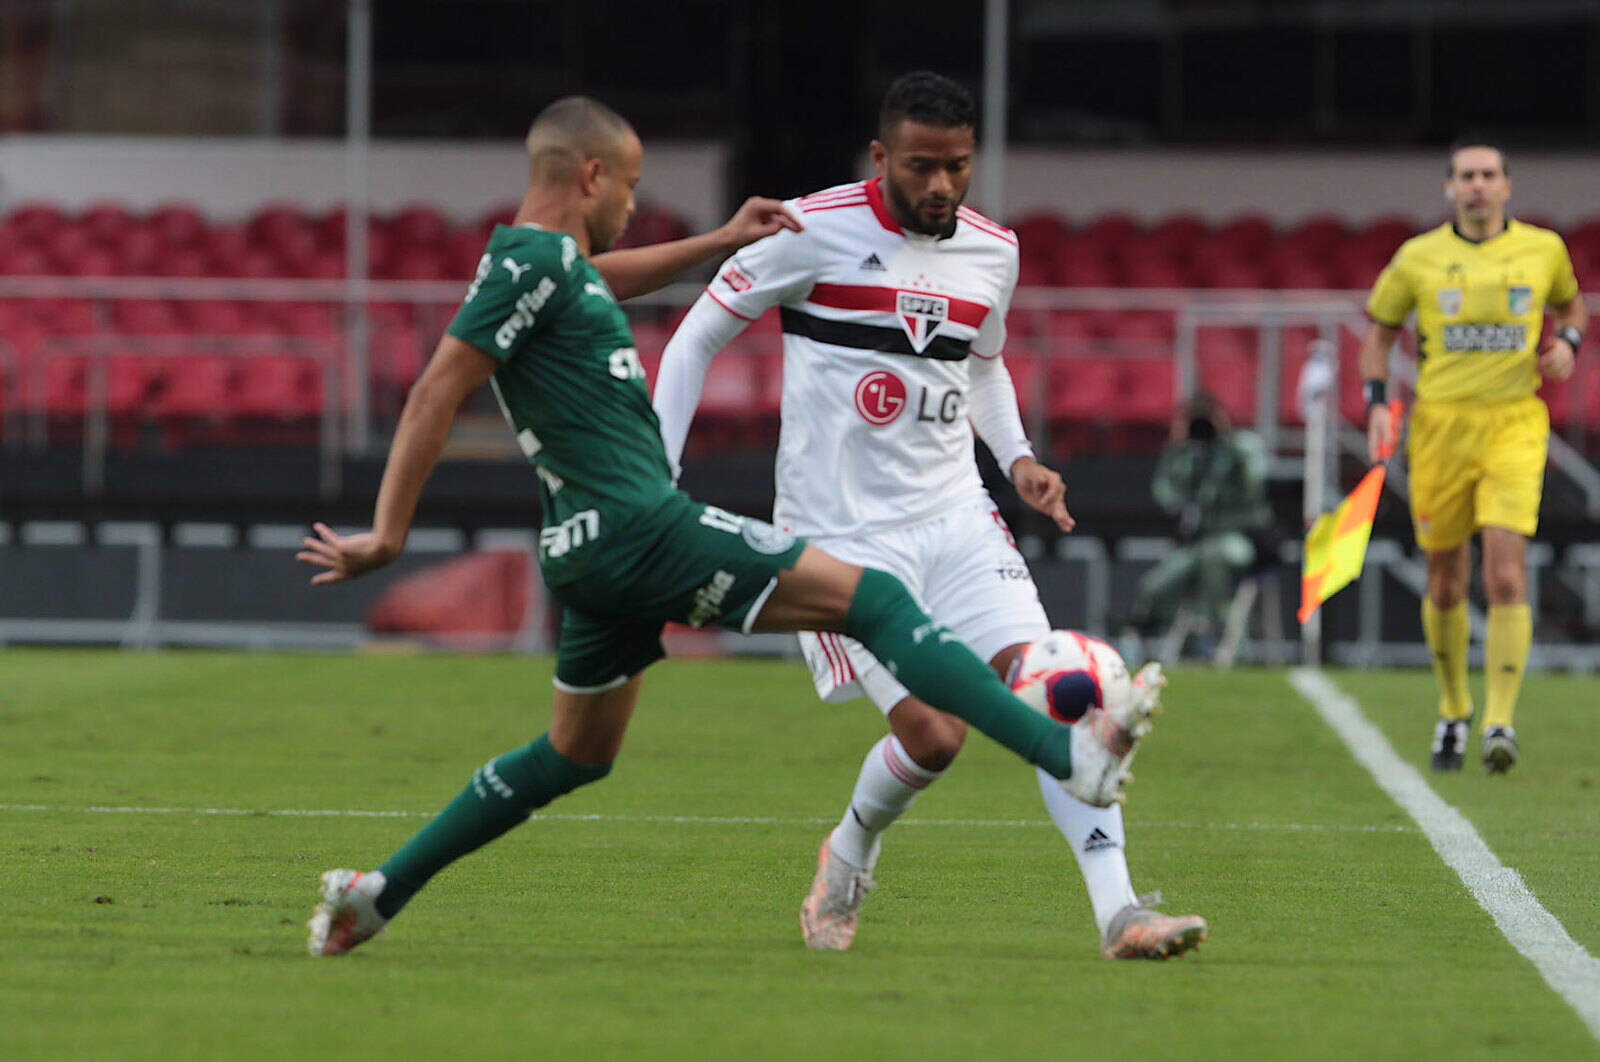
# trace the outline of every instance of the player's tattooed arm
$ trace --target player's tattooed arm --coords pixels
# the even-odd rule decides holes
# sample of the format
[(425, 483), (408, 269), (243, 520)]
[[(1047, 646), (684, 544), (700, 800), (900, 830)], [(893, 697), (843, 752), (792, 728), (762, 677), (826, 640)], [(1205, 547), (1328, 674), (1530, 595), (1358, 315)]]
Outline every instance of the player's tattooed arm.
[(751, 196), (724, 225), (708, 233), (650, 246), (611, 251), (596, 256), (591, 260), (620, 301), (656, 290), (675, 280), (684, 272), (708, 260), (725, 257), (748, 244), (783, 230), (801, 231), (804, 225), (780, 200)]

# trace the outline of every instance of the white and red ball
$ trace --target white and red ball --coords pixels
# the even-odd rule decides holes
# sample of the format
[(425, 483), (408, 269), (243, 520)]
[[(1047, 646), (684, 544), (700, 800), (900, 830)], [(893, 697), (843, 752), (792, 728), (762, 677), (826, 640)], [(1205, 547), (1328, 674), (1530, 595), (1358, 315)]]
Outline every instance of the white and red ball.
[(1093, 708), (1118, 703), (1132, 693), (1131, 679), (1126, 665), (1118, 652), (1106, 642), (1075, 631), (1057, 630), (1027, 646), (1013, 664), (1007, 679), (1008, 686), (1019, 698), (1039, 712), (1064, 723), (1072, 723)]

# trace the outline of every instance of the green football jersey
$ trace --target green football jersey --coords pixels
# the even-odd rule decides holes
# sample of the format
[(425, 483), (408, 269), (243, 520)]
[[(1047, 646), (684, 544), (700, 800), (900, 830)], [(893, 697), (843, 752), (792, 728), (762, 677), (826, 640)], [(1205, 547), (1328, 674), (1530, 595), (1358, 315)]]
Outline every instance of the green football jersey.
[(472, 282), (448, 332), (501, 362), (491, 384), (520, 446), (538, 473), (543, 509), (539, 557), (547, 581), (555, 584), (582, 576), (599, 564), (616, 562), (612, 546), (624, 545), (640, 525), (637, 517), (658, 507), (676, 492), (642, 367), (625, 317), (608, 286), (569, 235), (528, 226), (496, 226)]

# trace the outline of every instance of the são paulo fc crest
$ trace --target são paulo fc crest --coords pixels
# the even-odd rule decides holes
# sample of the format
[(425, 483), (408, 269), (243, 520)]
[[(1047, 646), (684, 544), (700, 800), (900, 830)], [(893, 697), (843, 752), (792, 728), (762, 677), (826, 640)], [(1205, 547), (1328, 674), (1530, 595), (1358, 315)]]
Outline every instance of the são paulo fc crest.
[(875, 370), (864, 375), (855, 387), (855, 403), (857, 411), (868, 423), (878, 426), (886, 425), (894, 421), (906, 406), (908, 394), (905, 384), (893, 373), (882, 370)]
[(1527, 286), (1510, 286), (1508, 290), (1508, 310), (1511, 315), (1520, 316), (1528, 313), (1532, 306), (1532, 288)]
[(1463, 299), (1462, 289), (1457, 287), (1437, 289), (1437, 300), (1440, 313), (1445, 316), (1455, 316), (1461, 314)]
[(921, 354), (949, 316), (950, 305), (948, 297), (918, 291), (898, 291), (896, 303), (897, 315), (916, 352)]

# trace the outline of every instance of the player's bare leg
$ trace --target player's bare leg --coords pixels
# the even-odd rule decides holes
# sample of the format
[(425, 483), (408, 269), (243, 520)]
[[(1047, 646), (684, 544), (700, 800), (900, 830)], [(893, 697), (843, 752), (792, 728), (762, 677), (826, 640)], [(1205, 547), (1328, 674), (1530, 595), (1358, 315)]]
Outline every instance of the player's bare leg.
[(1485, 675), (1486, 703), (1482, 747), (1483, 762), (1490, 773), (1504, 773), (1517, 763), (1518, 750), (1512, 721), (1532, 638), (1532, 620), (1526, 592), (1526, 537), (1507, 528), (1490, 526), (1482, 529), (1484, 587), (1489, 606), (1485, 648)]
[(377, 870), (362, 872), (342, 868), (322, 874), (321, 900), (309, 924), (308, 949), (313, 956), (334, 956), (348, 951), (377, 934), (400, 909), (438, 871), (525, 821), (531, 812), (572, 789), (605, 776), (616, 757), (638, 699), (643, 676), (637, 673), (618, 687), (593, 691), (555, 690), (551, 731), (530, 745), (495, 758), (474, 773), (469, 785), (434, 819)]
[(1432, 769), (1439, 771), (1457, 771), (1461, 768), (1473, 709), (1467, 683), (1470, 634), (1466, 598), (1469, 572), (1470, 544), (1465, 542), (1453, 549), (1426, 551), (1427, 586), (1422, 607), (1422, 622), (1440, 692), (1438, 707), (1439, 716), (1434, 729), (1430, 758)]

